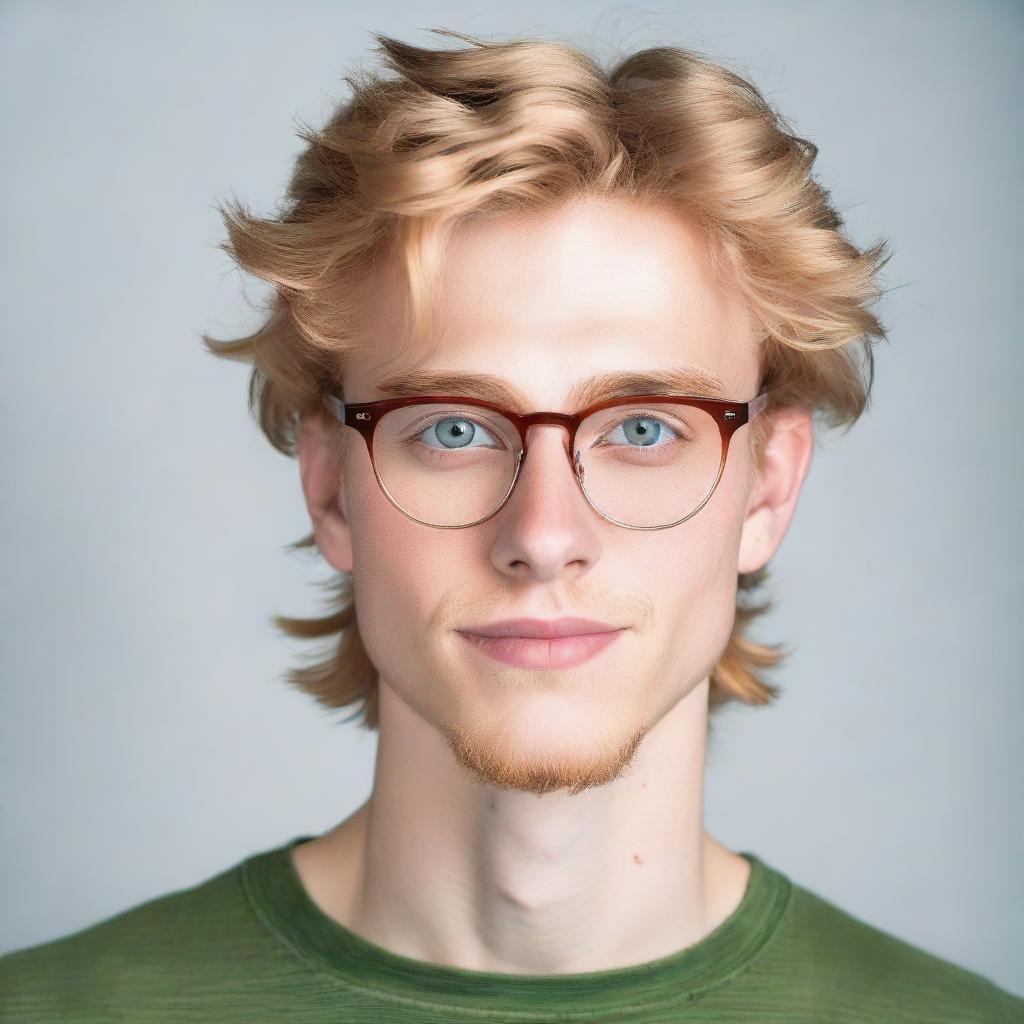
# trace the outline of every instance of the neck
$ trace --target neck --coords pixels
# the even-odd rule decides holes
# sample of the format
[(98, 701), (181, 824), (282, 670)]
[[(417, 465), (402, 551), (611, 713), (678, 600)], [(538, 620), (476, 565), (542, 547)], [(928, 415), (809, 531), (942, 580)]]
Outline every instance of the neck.
[(319, 909), (361, 936), (403, 956), (472, 970), (530, 974), (578, 973), (623, 967), (664, 957), (701, 940), (736, 910), (749, 878), (749, 863), (711, 838), (702, 827), (707, 680), (703, 681), (646, 734), (627, 772), (610, 784), (570, 795), (562, 790), (538, 795), (479, 784), (458, 765), (438, 733), (382, 684), (380, 730), (373, 792), (365, 804), (332, 830), (294, 850), (296, 870)]

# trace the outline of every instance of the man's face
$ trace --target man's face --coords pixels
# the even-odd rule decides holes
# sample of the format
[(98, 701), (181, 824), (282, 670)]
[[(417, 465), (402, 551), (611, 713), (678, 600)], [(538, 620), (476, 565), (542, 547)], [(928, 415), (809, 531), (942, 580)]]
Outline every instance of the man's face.
[[(567, 787), (575, 791), (612, 781), (627, 766), (646, 732), (688, 695), (707, 702), (707, 677), (727, 643), (734, 619), (739, 548), (753, 477), (748, 426), (734, 437), (723, 477), (704, 509), (682, 524), (665, 530), (628, 530), (597, 515), (578, 488), (567, 456), (568, 434), (558, 426), (539, 425), (529, 432), (529, 453), (512, 496), (494, 517), (466, 529), (437, 529), (414, 522), (392, 505), (378, 487), (364, 440), (347, 429), (341, 472), (341, 508), (347, 519), (347, 544), (319, 546), (334, 567), (353, 571), (359, 631), (381, 683), (445, 738), (457, 759), (483, 783), (536, 792)], [(571, 387), (597, 374), (689, 366), (722, 379), (726, 398), (749, 401), (758, 392), (759, 356), (753, 327), (736, 295), (711, 281), (696, 233), (668, 211), (644, 212), (620, 203), (594, 200), (558, 211), (462, 226), (448, 249), (437, 299), (442, 342), (432, 354), (395, 357), (402, 294), (397, 274), (381, 279), (370, 326), (375, 352), (355, 357), (346, 374), (343, 398), (350, 403), (377, 400), (376, 382), (405, 370), (497, 374), (526, 395), (535, 410), (575, 413), (566, 403)], [(574, 668), (530, 668), (505, 664), (483, 653), (458, 630), (502, 618), (584, 616), (627, 628), (614, 643)]]

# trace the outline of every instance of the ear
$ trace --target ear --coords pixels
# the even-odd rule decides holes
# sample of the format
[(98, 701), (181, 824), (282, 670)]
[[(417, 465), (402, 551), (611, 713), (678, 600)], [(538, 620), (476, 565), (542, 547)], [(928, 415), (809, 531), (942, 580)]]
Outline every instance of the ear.
[(353, 558), (350, 532), (344, 498), (343, 475), (344, 458), (333, 453), (321, 415), (315, 413), (303, 415), (300, 425), (297, 445), (301, 482), (318, 549), (328, 563), (338, 571), (353, 572)]
[(764, 566), (778, 549), (793, 517), (802, 484), (810, 468), (814, 442), (812, 414), (807, 410), (787, 408), (771, 414), (772, 430), (766, 442), (760, 466), (755, 467), (755, 478), (750, 492), (741, 535), (737, 568), (739, 573), (751, 573)]

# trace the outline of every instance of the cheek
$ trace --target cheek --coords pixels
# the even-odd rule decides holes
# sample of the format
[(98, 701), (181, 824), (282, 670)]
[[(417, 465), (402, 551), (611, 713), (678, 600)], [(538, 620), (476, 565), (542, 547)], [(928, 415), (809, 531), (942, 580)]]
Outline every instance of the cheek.
[(674, 529), (684, 534), (657, 548), (653, 547), (638, 558), (636, 578), (646, 591), (654, 611), (655, 629), (658, 634), (657, 646), (663, 651), (663, 671), (667, 673), (685, 671), (689, 682), (698, 681), (711, 670), (727, 644), (734, 621), (737, 587), (737, 560), (742, 515), (737, 496), (721, 486), (712, 499), (696, 517)]
[(353, 550), (353, 583), (360, 636), (370, 659), (381, 674), (393, 681), (428, 669), (434, 645), (425, 642), (425, 632), (445, 595), (458, 588), (459, 579), (465, 582), (465, 571), (460, 572), (460, 548), (449, 536), (444, 545), (437, 542), (441, 532), (413, 522), (396, 509), (380, 491), (371, 473), (368, 481), (360, 481), (360, 501), (352, 506), (349, 519)]
[(636, 578), (642, 583), (646, 582), (657, 611), (661, 609), (673, 620), (672, 627), (687, 623), (709, 624), (730, 610), (730, 602), (736, 589), (735, 553), (730, 550), (734, 543), (733, 531), (694, 529), (685, 544), (672, 546), (672, 550), (652, 553)]

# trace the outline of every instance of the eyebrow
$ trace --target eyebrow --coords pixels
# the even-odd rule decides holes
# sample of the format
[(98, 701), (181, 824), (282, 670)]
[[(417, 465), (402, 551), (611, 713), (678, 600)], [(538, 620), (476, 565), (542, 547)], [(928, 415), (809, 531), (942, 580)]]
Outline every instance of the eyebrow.
[[(586, 408), (607, 399), (640, 395), (688, 396), (718, 398), (724, 398), (725, 384), (718, 377), (694, 367), (679, 366), (659, 370), (611, 372), (579, 383), (569, 392), (568, 405), (575, 409)], [(470, 374), (440, 371), (410, 371), (388, 377), (377, 383), (375, 389), (381, 397), (412, 397), (430, 393), (463, 397), (474, 397), (500, 405), (512, 411), (523, 413), (530, 411), (532, 404), (522, 392), (503, 378), (492, 374)]]

